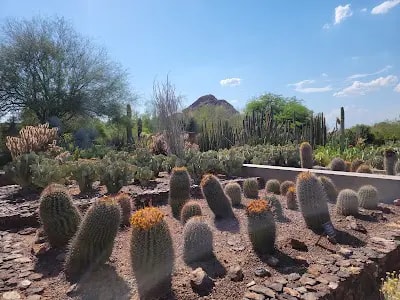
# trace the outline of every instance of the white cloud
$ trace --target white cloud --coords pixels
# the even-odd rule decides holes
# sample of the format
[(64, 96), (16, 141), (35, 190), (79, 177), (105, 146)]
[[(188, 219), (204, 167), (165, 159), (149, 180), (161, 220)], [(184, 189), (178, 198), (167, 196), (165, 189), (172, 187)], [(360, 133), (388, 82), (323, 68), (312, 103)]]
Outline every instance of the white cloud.
[(390, 65), (388, 65), (383, 68), (375, 72), (371, 73), (369, 73), (355, 74), (348, 77), (347, 80), (352, 80), (360, 78), (362, 78), (370, 76), (376, 75), (387, 72), (387, 71), (391, 69), (393, 67)]
[(340, 91), (333, 94), (333, 96), (338, 97), (353, 96), (364, 95), (369, 92), (377, 90), (383, 87), (396, 85), (395, 84), (399, 81), (398, 80), (397, 76), (391, 75), (384, 77), (380, 77), (376, 79), (372, 80), (368, 82), (355, 81), (349, 86)]
[(323, 25), (323, 29), (327, 30), (331, 28), (331, 25), (328, 23), (327, 23)]
[(388, 13), (391, 9), (400, 4), (400, 0), (388, 0), (376, 6), (371, 10), (371, 14), (384, 14)]
[(322, 73), (321, 76), (324, 77), (328, 77), (328, 74), (326, 73)]
[(363, 12), (367, 12), (367, 8), (363, 8), (359, 11)]
[(231, 87), (238, 86), (241, 84), (241, 78), (225, 78), (227, 79), (220, 80), (220, 85), (223, 86), (227, 86)]
[(319, 87), (306, 87), (306, 86), (315, 82), (315, 80), (305, 80), (295, 83), (287, 85), (289, 86), (293, 86), (295, 87), (295, 91), (303, 93), (312, 93), (327, 92), (332, 90), (331, 86)]
[(353, 13), (350, 7), (352, 5), (348, 4), (344, 6), (342, 6), (340, 5), (335, 8), (335, 21), (334, 23), (335, 25), (340, 23), (345, 19), (351, 16), (352, 16)]
[(400, 93), (400, 82), (394, 89), (394, 91)]

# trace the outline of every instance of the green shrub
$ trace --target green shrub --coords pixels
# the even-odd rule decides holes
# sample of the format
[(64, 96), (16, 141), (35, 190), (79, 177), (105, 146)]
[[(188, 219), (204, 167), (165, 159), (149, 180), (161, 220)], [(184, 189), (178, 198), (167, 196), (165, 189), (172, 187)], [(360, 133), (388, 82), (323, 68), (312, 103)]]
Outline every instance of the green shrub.
[(92, 184), (98, 179), (97, 170), (97, 165), (93, 162), (83, 161), (79, 161), (72, 164), (71, 172), (72, 176), (71, 178), (77, 181), (81, 192), (84, 193), (92, 190)]
[(61, 247), (66, 246), (78, 229), (81, 219), (80, 213), (74, 205), (70, 196), (67, 190), (64, 186), (57, 184), (51, 184), (43, 190), (40, 197), (39, 214), (40, 220), (49, 242), (52, 247)]
[(335, 158), (331, 161), (330, 165), (330, 169), (333, 171), (346, 171), (346, 164), (344, 160), (340, 158)]
[(334, 183), (329, 177), (325, 176), (320, 176), (319, 179), (328, 197), (328, 200), (332, 203), (336, 203), (337, 198), (338, 194), (338, 191)]
[(135, 172), (134, 177), (135, 180), (139, 181), (140, 185), (145, 186), (146, 186), (149, 184), (150, 180), (154, 179), (154, 174), (152, 170), (150, 168), (146, 167), (137, 167)]
[(196, 201), (192, 200), (186, 202), (182, 208), (180, 218), (181, 223), (184, 224), (191, 218), (195, 216), (200, 216), (202, 215), (202, 211), (200, 206)]
[(4, 167), (5, 175), (9, 178), (14, 182), (18, 184), (23, 188), (27, 187), (32, 186), (32, 166), (38, 163), (39, 159), (40, 159), (38, 155), (33, 152), (29, 153), (23, 154), (16, 157), (13, 161), (9, 163)]
[(141, 299), (150, 299), (162, 297), (170, 291), (171, 287), (172, 274), (175, 258), (171, 235), (163, 214), (160, 210), (154, 207), (148, 207), (138, 211), (133, 215), (131, 220), (132, 228), (132, 232), (130, 248), (131, 256), (131, 264), (133, 272), (135, 276), (138, 287), (139, 295)]
[(327, 195), (321, 182), (315, 175), (309, 172), (301, 172), (297, 178), (296, 187), (297, 195), (297, 199), (304, 219), (306, 223), (307, 227), (319, 233), (323, 229), (322, 225), (330, 221), (330, 217), (327, 203), (328, 199)]
[(221, 163), (221, 168), (222, 166), (223, 173), (229, 176), (235, 176), (240, 175), (240, 174), (243, 164), (245, 158), (244, 157), (240, 152), (235, 149), (230, 149), (228, 150), (220, 150), (218, 153), (218, 159)]
[(378, 198), (378, 191), (374, 186), (370, 185), (365, 185), (360, 188), (358, 192), (359, 206), (365, 209), (377, 209), (379, 201)]
[(282, 182), (280, 186), (280, 194), (283, 196), (285, 196), (287, 192), (290, 187), (295, 186), (295, 183), (292, 181), (287, 181), (289, 180)]
[(258, 253), (263, 254), (271, 254), (274, 250), (275, 246), (276, 230), (275, 220), (273, 214), (270, 209), (266, 200), (252, 200), (247, 207), (246, 211), (248, 218), (248, 234), (254, 250)]
[(32, 177), (32, 184), (37, 187), (41, 188), (45, 188), (47, 186), (52, 183), (60, 183), (60, 184), (64, 183), (67, 173), (67, 165), (60, 165), (58, 161), (54, 159), (51, 159), (39, 156), (38, 161), (31, 165)]
[(343, 216), (353, 215), (353, 216), (358, 214), (358, 202), (359, 202), (358, 198), (357, 193), (350, 189), (345, 189), (341, 191), (340, 190), (338, 197), (337, 196), (336, 210), (339, 215), (345, 215)]
[(313, 151), (311, 145), (307, 142), (303, 142), (300, 146), (300, 155), (301, 167), (303, 168), (312, 169), (313, 167)]
[(258, 197), (258, 192), (259, 188), (257, 180), (254, 178), (246, 178), (243, 183), (243, 191), (244, 195), (246, 198), (257, 199)]
[(189, 264), (194, 262), (203, 260), (213, 256), (213, 235), (211, 230), (207, 223), (203, 219), (202, 217), (191, 217), (185, 225), (183, 231), (184, 242), (183, 249), (183, 258), (185, 262)]
[(226, 195), (230, 198), (233, 207), (234, 206), (239, 206), (241, 203), (242, 198), (241, 193), (241, 188), (239, 184), (235, 182), (230, 182), (225, 186), (224, 190)]
[(119, 206), (112, 198), (104, 197), (99, 199), (88, 209), (76, 234), (73, 238), (66, 256), (65, 273), (68, 279), (72, 281), (78, 280), (80, 276), (94, 269), (103, 264), (108, 260), (112, 253), (115, 238), (117, 234), (121, 219), (121, 211)]
[(201, 186), (204, 197), (207, 201), (208, 205), (213, 212), (216, 218), (229, 218), (234, 215), (232, 209), (230, 200), (224, 192), (220, 182), (219, 182), (218, 178), (210, 174), (206, 174), (203, 178), (201, 182)]
[(268, 193), (279, 194), (280, 194), (280, 182), (278, 180), (274, 179), (271, 179), (266, 182), (266, 190)]
[(170, 178), (169, 185), (170, 188), (169, 193), (169, 204), (171, 207), (173, 215), (176, 219), (180, 217), (181, 210), (183, 206), (190, 198), (190, 192), (191, 182), (190, 177), (185, 167), (175, 167), (172, 171)]
[(106, 185), (108, 193), (116, 193), (131, 180), (136, 170), (136, 167), (127, 162), (127, 158), (123, 159), (111, 159), (107, 156), (101, 160), (99, 164), (99, 168), (100, 180), (102, 184)]

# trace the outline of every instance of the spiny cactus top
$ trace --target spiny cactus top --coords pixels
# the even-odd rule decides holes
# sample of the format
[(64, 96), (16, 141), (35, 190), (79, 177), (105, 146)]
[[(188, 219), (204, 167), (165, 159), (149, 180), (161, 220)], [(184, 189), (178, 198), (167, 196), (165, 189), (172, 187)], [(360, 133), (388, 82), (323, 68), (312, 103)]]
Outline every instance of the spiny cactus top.
[(175, 167), (171, 170), (174, 172), (178, 172), (176, 173), (183, 172), (187, 172), (187, 168), (183, 166), (179, 167)]
[(164, 216), (164, 214), (158, 208), (152, 207), (147, 207), (145, 208), (140, 210), (135, 213), (131, 218), (131, 225), (135, 228), (141, 229), (143, 230), (147, 230), (153, 227), (158, 224), (163, 220)]
[(268, 202), (265, 200), (260, 199), (258, 200), (252, 200), (249, 204), (246, 209), (246, 211), (249, 216), (252, 215), (259, 215), (264, 213), (268, 211), (270, 211), (270, 207), (268, 206)]
[(288, 188), (288, 192), (292, 193), (296, 193), (296, 189), (295, 186), (291, 186)]
[(208, 183), (208, 181), (213, 180), (213, 175), (211, 174), (205, 174), (202, 179), (200, 185), (202, 187)]

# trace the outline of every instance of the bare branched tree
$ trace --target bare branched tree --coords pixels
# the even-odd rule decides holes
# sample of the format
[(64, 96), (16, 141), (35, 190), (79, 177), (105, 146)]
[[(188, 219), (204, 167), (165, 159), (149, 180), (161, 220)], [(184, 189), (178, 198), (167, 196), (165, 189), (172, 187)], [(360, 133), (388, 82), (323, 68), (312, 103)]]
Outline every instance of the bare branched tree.
[(182, 96), (176, 94), (175, 87), (169, 80), (167, 75), (167, 78), (165, 82), (159, 82), (155, 81), (153, 84), (153, 104), (158, 123), (158, 130), (164, 133), (170, 152), (182, 158), (184, 152), (183, 129), (183, 125), (180, 119), (180, 115), (179, 110), (181, 107)]

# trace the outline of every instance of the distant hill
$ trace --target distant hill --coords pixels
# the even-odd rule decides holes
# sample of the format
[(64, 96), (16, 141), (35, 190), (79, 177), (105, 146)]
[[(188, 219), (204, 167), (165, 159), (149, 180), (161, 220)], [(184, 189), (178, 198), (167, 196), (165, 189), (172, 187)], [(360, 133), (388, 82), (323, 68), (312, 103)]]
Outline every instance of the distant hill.
[(219, 100), (213, 95), (209, 94), (210, 95), (206, 95), (202, 96), (189, 106), (182, 111), (184, 112), (193, 111), (198, 109), (204, 106), (209, 106), (222, 107), (226, 109), (230, 114), (235, 114), (239, 113), (228, 101), (224, 100), (223, 99)]

